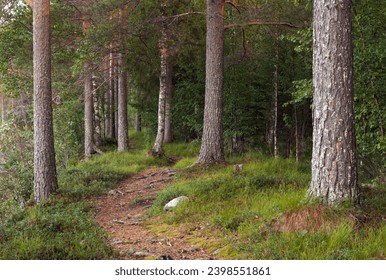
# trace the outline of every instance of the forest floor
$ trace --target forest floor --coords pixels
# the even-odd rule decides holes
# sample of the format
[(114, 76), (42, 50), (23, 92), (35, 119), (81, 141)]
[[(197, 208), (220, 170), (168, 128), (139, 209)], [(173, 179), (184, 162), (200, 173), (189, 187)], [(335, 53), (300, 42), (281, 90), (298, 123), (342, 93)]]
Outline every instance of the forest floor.
[(193, 245), (184, 239), (190, 236), (183, 233), (185, 232), (180, 229), (177, 234), (171, 234), (166, 231), (159, 233), (152, 231), (147, 225), (148, 218), (145, 213), (151, 206), (157, 194), (169, 184), (176, 171), (169, 169), (151, 169), (139, 173), (117, 184), (115, 189), (111, 190), (108, 194), (96, 198), (92, 201), (96, 207), (96, 220), (101, 227), (108, 232), (109, 238), (109, 243), (115, 251), (119, 252), (119, 259), (218, 259), (218, 256), (205, 252), (203, 249)]

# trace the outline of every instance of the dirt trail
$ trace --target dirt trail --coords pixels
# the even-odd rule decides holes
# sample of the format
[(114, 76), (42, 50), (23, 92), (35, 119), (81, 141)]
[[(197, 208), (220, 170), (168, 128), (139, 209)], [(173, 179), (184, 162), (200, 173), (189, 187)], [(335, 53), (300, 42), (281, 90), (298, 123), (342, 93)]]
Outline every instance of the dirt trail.
[(144, 171), (133, 176), (118, 184), (115, 189), (105, 195), (93, 200), (97, 210), (96, 219), (100, 226), (109, 233), (109, 241), (114, 250), (120, 252), (120, 259), (142, 259), (146, 258), (165, 259), (215, 259), (215, 255), (209, 254), (185, 241), (182, 236), (174, 237), (158, 235), (151, 232), (143, 225), (143, 215), (152, 204), (157, 193), (167, 186), (176, 172), (169, 169), (153, 169)]

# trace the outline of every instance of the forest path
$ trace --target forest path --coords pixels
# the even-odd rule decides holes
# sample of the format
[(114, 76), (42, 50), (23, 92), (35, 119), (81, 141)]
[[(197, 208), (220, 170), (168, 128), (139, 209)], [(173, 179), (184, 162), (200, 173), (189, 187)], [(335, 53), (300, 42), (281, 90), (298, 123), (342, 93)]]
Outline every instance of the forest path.
[(165, 231), (159, 234), (153, 232), (146, 227), (146, 218), (144, 215), (146, 211), (152, 204), (157, 194), (168, 185), (175, 174), (175, 171), (170, 169), (150, 169), (134, 175), (119, 183), (114, 190), (112, 190), (106, 195), (101, 196), (93, 200), (97, 213), (95, 218), (99, 225), (109, 233), (109, 243), (112, 248), (120, 253), (120, 259), (210, 259), (215, 259), (215, 256), (206, 252), (200, 248), (196, 247), (184, 240), (185, 235), (182, 233), (177, 235), (173, 234), (168, 234)]

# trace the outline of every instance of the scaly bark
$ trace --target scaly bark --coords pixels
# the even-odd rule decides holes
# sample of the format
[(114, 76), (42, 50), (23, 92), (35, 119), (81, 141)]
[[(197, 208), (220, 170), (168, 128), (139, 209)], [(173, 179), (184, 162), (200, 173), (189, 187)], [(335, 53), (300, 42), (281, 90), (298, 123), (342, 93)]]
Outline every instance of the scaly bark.
[(322, 199), (325, 204), (332, 205), (345, 201), (356, 202), (358, 198), (356, 149), (354, 121), (353, 78), (353, 62), (351, 10), (352, 6), (351, 0), (314, 0), (314, 40), (313, 73), (314, 92), (313, 99), (313, 143), (312, 166), (312, 180), (308, 193), (309, 197)]
[(34, 196), (36, 205), (48, 197), (57, 189), (57, 179), (55, 157), (52, 111), (51, 69), (51, 53), (50, 30), (50, 0), (35, 0), (32, 5), (33, 13), (33, 39), (34, 97), (33, 103), (34, 111)]
[(225, 161), (224, 153), (223, 134), (223, 128), (222, 124), (223, 116), (223, 87), (224, 65), (224, 8), (225, 0), (207, 0), (207, 23), (206, 46), (206, 74), (205, 97), (204, 120), (203, 134), (201, 148), (197, 164), (207, 164)]

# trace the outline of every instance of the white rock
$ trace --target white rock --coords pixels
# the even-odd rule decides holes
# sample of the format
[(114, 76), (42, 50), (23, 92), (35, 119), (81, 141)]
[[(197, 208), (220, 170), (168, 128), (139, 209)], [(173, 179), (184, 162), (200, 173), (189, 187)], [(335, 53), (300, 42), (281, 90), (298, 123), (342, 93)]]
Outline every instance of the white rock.
[(175, 198), (167, 203), (164, 207), (164, 211), (169, 211), (176, 207), (179, 204), (184, 201), (188, 200), (188, 197), (184, 196), (180, 196), (180, 197)]

